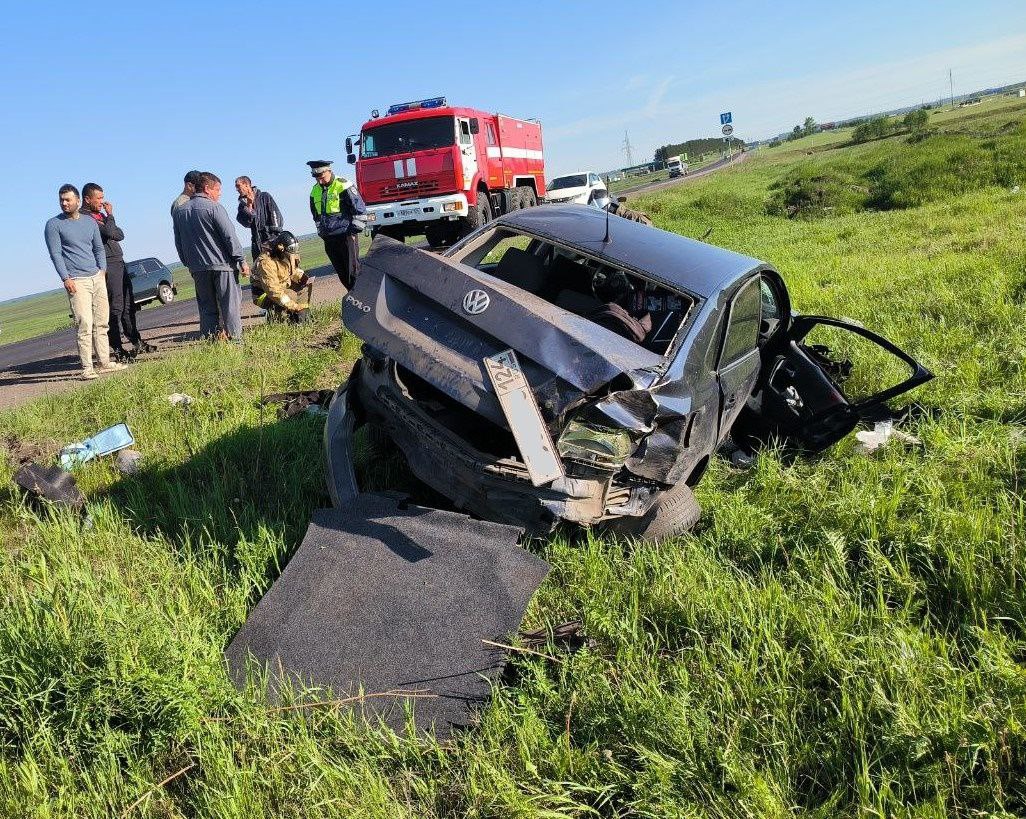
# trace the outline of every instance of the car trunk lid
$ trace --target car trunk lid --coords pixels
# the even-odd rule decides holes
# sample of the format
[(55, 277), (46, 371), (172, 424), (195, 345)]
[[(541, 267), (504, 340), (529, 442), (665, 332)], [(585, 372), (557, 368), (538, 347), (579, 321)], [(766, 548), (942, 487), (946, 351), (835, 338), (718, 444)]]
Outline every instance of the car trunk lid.
[(367, 343), (463, 405), (505, 428), (506, 422), (482, 360), (510, 348), (515, 350), (546, 422), (553, 423), (584, 396), (594, 396), (616, 380), (618, 389), (648, 387), (663, 363), (663, 358), (584, 318), (481, 271), (380, 236), (362, 262), (356, 288), (344, 299), (343, 319), (347, 328)]

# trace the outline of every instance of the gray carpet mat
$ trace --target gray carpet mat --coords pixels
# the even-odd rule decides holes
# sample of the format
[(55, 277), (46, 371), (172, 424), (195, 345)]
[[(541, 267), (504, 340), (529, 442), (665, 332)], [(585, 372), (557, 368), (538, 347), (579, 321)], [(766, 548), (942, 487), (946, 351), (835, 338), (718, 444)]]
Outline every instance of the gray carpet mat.
[(421, 698), (373, 697), (355, 705), (373, 723), (379, 717), (398, 731), (406, 724), (405, 702), (413, 708), (416, 726), (446, 737), (453, 726), (467, 725), (505, 665), (506, 653), (481, 641), (506, 642), (517, 631), (530, 598), (548, 572), (548, 563), (515, 545), (522, 530), (454, 513), (402, 504), (396, 497), (363, 493), (350, 508), (317, 510), (301, 545), (280, 576), (256, 606), (225, 652), (234, 682), (244, 684), (248, 656), (266, 667), (274, 694), (284, 676), (303, 685), (330, 687), (335, 698), (400, 689), (423, 691), (435, 696)]

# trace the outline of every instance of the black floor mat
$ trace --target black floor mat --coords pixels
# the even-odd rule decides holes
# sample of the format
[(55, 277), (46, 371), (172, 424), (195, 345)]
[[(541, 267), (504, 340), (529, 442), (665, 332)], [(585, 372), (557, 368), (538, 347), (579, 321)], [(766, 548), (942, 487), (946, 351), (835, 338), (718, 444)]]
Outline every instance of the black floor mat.
[(370, 697), (358, 705), (370, 720), (380, 717), (398, 731), (405, 725), (404, 702), (411, 702), (418, 730), (433, 729), (439, 738), (470, 721), (475, 706), (483, 702), (506, 661), (505, 652), (481, 641), (507, 642), (520, 625), (528, 601), (549, 570), (548, 563), (515, 545), (521, 530), (506, 525), (475, 520), (464, 515), (414, 506), (403, 508), (394, 496), (364, 494), (347, 510), (318, 510), (299, 549), (225, 651), (234, 681), (243, 684), (248, 655), (266, 665), (275, 689), (283, 674), (303, 684), (332, 688), (335, 698), (351, 697), (361, 689), (368, 694), (400, 689), (422, 691), (436, 696), (426, 698)]

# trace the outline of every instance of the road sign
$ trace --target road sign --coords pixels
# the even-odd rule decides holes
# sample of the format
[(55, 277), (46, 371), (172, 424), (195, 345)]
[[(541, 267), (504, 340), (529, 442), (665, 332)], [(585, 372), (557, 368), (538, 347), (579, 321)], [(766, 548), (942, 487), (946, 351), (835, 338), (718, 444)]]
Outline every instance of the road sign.
[(732, 121), (732, 112), (725, 112), (720, 114), (720, 119), (721, 125), (729, 125)]
[(728, 136), (732, 135), (734, 129), (733, 129), (732, 125), (728, 124), (724, 124), (721, 130), (724, 136)]

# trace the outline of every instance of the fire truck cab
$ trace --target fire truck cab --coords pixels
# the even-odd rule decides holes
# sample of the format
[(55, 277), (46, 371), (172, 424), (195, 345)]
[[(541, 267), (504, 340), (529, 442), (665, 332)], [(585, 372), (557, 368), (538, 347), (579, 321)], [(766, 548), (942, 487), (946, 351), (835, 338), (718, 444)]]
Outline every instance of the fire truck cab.
[(372, 111), (372, 118), (363, 124), (360, 133), (345, 140), (349, 162), (356, 165), (357, 185), (368, 207), (367, 220), (373, 234), (380, 232), (401, 240), (407, 236), (425, 234), (431, 247), (451, 242), (498, 215), (537, 204), (545, 196), (544, 167), (541, 125), (536, 122), (449, 105), (444, 97), (392, 105), (383, 117)]

